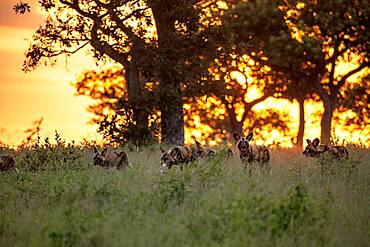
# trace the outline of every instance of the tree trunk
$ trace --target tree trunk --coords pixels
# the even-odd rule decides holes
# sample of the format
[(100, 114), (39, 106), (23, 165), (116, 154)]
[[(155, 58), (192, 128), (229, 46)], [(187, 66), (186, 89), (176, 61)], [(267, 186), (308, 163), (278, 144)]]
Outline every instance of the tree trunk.
[(183, 107), (182, 97), (180, 85), (180, 76), (176, 70), (177, 62), (177, 54), (175, 54), (171, 48), (173, 41), (173, 37), (176, 37), (175, 20), (177, 19), (171, 15), (171, 5), (170, 7), (168, 1), (159, 1), (151, 6), (156, 25), (158, 40), (158, 49), (160, 56), (158, 62), (158, 74), (160, 85), (160, 99), (161, 121), (161, 125), (162, 143), (166, 143), (172, 145), (184, 145), (184, 130)]
[(228, 109), (229, 121), (229, 131), (231, 134), (235, 132), (241, 135), (243, 135), (243, 122), (241, 122), (237, 121), (236, 115), (233, 107), (232, 109)]
[(323, 101), (324, 103), (324, 113), (321, 122), (321, 143), (326, 144), (330, 144), (331, 129), (333, 112), (335, 108), (335, 105), (333, 101), (328, 97), (326, 99), (325, 97)]
[(162, 94), (161, 107), (160, 105), (161, 115), (161, 126), (162, 142), (171, 145), (184, 145), (184, 126), (183, 111), (182, 107), (183, 105), (181, 95), (177, 92), (178, 88), (170, 91), (165, 89), (162, 91), (166, 90), (166, 93)]
[(299, 127), (297, 137), (297, 144), (296, 142), (297, 147), (302, 147), (303, 145), (303, 141), (305, 125), (305, 112), (304, 103), (304, 99), (303, 97), (297, 99), (299, 106)]
[(134, 133), (132, 137), (133, 144), (138, 145), (136, 146), (145, 145), (148, 141), (152, 140), (152, 137), (148, 127), (148, 123), (149, 111), (146, 106), (143, 102), (142, 85), (139, 76), (139, 69), (137, 65), (138, 55), (139, 57), (138, 48), (135, 44), (133, 50), (131, 54), (132, 59), (130, 63), (126, 69), (126, 79), (128, 98), (133, 110), (133, 120), (135, 123), (135, 128), (133, 131)]
[(231, 135), (233, 132), (240, 134), (238, 135), (243, 135), (243, 122), (239, 122), (236, 118), (236, 114), (235, 113), (231, 114), (229, 113), (230, 130)]

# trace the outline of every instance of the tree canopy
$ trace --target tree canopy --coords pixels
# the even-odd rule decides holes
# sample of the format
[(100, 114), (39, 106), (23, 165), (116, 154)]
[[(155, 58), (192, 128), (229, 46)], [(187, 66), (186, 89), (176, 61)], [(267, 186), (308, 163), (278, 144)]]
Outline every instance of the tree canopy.
[[(286, 126), (278, 114), (269, 108), (263, 116), (257, 116), (252, 108), (269, 97), (297, 100), (300, 106), (300, 127), (295, 141), (302, 146), (305, 119), (304, 103), (307, 98), (321, 100), (325, 106), (321, 122), (321, 138), (323, 143), (329, 143), (334, 113), (352, 110), (352, 122), (362, 127), (368, 120), (367, 115), (369, 105), (367, 97), (359, 98), (358, 93), (368, 93), (369, 51), (370, 43), (367, 28), (369, 21), (370, 5), (367, 1), (331, 0), (314, 1), (256, 0), (252, 1), (148, 0), (122, 0), (114, 1), (92, 0), (40, 0), (39, 4), (48, 14), (44, 24), (36, 31), (25, 59), (23, 69), (28, 72), (43, 63), (53, 64), (60, 55), (68, 56), (86, 49), (99, 65), (110, 59), (118, 65), (114, 68), (97, 72), (92, 71), (84, 73), (76, 83), (77, 94), (91, 97), (98, 102), (88, 109), (96, 115), (103, 133), (110, 133), (118, 143), (129, 141), (140, 145), (157, 138), (169, 144), (182, 144), (184, 140), (184, 126), (192, 126), (195, 115), (217, 133), (225, 136), (225, 132), (241, 132), (250, 128), (260, 129), (267, 126), (284, 131)], [(27, 3), (19, 3), (14, 8), (19, 14), (30, 11)], [(351, 76), (364, 73), (363, 80), (354, 83), (349, 81)], [(249, 91), (255, 87), (259, 93), (256, 97), (247, 96)], [(340, 70), (340, 65), (350, 63), (349, 70)], [(244, 83), (236, 78), (237, 74), (245, 79)], [(114, 116), (109, 118), (106, 111), (112, 111)], [(126, 136), (121, 134), (122, 128), (124, 133), (132, 133)]]
[[(286, 82), (283, 94), (296, 98), (303, 98), (308, 95), (317, 94), (324, 103), (324, 113), (321, 123), (321, 138), (324, 143), (328, 143), (330, 138), (333, 112), (341, 103), (338, 99), (341, 90), (351, 76), (369, 67), (369, 32), (366, 32), (366, 26), (369, 21), (370, 5), (365, 1), (298, 1), (300, 2), (259, 0), (260, 1), (240, 1), (226, 16), (225, 21), (234, 31), (236, 42), (242, 44), (243, 49), (239, 49), (241, 53), (247, 53), (262, 66), (267, 66), (272, 69), (268, 75), (276, 80), (280, 78)], [(356, 67), (348, 71), (337, 71), (340, 63), (354, 63)]]

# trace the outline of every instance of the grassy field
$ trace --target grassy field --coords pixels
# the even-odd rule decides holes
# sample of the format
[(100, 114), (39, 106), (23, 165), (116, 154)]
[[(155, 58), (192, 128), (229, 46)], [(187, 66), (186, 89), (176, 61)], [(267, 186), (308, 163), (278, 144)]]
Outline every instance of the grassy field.
[(327, 157), (317, 160), (304, 158), (298, 150), (272, 150), (271, 171), (255, 170), (251, 176), (246, 173), (237, 156), (225, 162), (220, 156), (209, 162), (194, 163), (182, 171), (176, 168), (161, 175), (159, 171), (160, 148), (148, 148), (141, 153), (127, 152), (134, 168), (125, 171), (109, 170), (91, 166), (93, 149), (50, 146), (36, 147), (31, 151), (23, 150), (15, 156), (20, 173), (10, 172), (0, 174), (0, 246), (369, 246), (370, 240), (370, 153), (368, 149), (350, 148), (350, 160), (334, 161)]

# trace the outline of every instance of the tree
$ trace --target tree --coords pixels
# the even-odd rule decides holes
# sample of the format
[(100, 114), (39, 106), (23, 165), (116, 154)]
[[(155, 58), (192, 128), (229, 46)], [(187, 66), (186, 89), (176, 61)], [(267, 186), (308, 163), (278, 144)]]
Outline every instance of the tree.
[[(130, 0), (107, 1), (93, 0), (82, 1), (74, 0), (40, 0), (40, 5), (49, 15), (44, 26), (39, 28), (34, 36), (33, 41), (27, 53), (23, 69), (28, 71), (34, 68), (47, 58), (53, 63), (58, 56), (63, 55), (69, 56), (86, 47), (90, 47), (94, 58), (100, 62), (110, 59), (124, 67), (128, 101), (132, 106), (134, 122), (143, 129), (148, 127), (148, 112), (141, 107), (140, 100), (146, 96), (143, 95), (145, 82), (150, 81), (159, 82), (158, 93), (159, 105), (161, 112), (161, 125), (162, 141), (171, 144), (183, 144), (184, 140), (182, 101), (183, 88), (192, 83), (201, 83), (202, 79), (207, 72), (202, 66), (196, 67), (203, 60), (209, 59), (205, 54), (210, 43), (201, 35), (202, 28), (199, 23), (201, 16), (200, 8), (194, 7), (204, 2), (193, 0), (148, 0), (144, 1)], [(23, 12), (24, 6), (18, 6), (18, 12)]]
[[(253, 129), (253, 131), (259, 133), (264, 128), (277, 129), (284, 132), (287, 128), (278, 113), (271, 110), (264, 111), (264, 114), (257, 114), (253, 109), (253, 107), (279, 92), (281, 90), (282, 80), (272, 80), (267, 74), (266, 68), (259, 63), (252, 60), (249, 55), (240, 52), (241, 45), (239, 41), (235, 39), (230, 39), (220, 44), (218, 58), (210, 65), (210, 70), (214, 77), (213, 90), (210, 98), (206, 97), (202, 97), (194, 98), (189, 102), (190, 106), (187, 110), (187, 127), (195, 129), (199, 123), (211, 133), (203, 139), (215, 139), (218, 141), (225, 140), (228, 133), (243, 133), (245, 129)], [(231, 37), (232, 28), (223, 24), (220, 28), (223, 37)], [(249, 95), (252, 90), (255, 95)]]
[[(304, 47), (306, 47), (308, 52), (305, 56), (310, 56), (315, 57), (314, 62), (311, 66), (315, 68), (317, 76), (313, 77), (309, 77), (314, 84), (324, 104), (324, 112), (321, 123), (321, 141), (329, 144), (331, 131), (333, 115), (334, 110), (341, 106), (339, 98), (342, 90), (348, 83), (349, 78), (370, 66), (369, 56), (370, 42), (370, 34), (366, 31), (369, 21), (370, 9), (370, 5), (368, 1), (352, 1), (348, 0), (336, 1), (311, 1), (305, 0), (295, 5), (286, 3), (286, 10), (290, 10), (295, 14), (287, 15), (287, 20), (292, 23), (292, 27), (297, 28), (298, 38)], [(338, 65), (341, 63), (352, 63), (356, 64), (355, 68), (345, 71), (338, 71)]]
[(128, 98), (127, 88), (124, 69), (117, 67), (113, 67), (99, 71), (87, 71), (81, 74), (74, 83), (77, 92), (76, 94), (80, 96), (86, 96), (92, 99), (95, 103), (89, 106), (87, 110), (94, 115), (89, 123), (98, 124), (98, 130), (104, 138), (104, 141), (110, 144), (118, 144), (122, 145), (126, 143), (130, 143), (139, 146), (150, 144), (158, 140), (159, 127), (160, 123), (158, 113), (158, 109), (155, 104), (156, 98), (153, 92), (153, 83), (146, 83), (143, 88), (142, 98), (135, 101), (135, 104), (140, 103), (140, 107), (144, 112), (147, 117), (147, 122), (144, 129), (141, 125), (136, 124), (133, 116), (134, 110), (138, 108)]
[[(98, 0), (85, 1), (71, 0), (49, 1), (39, 1), (41, 6), (48, 14), (45, 25), (38, 29), (33, 37), (33, 41), (29, 49), (26, 54), (26, 59), (23, 66), (23, 70), (27, 71), (31, 70), (47, 59), (53, 64), (56, 58), (62, 55), (70, 56), (84, 48), (90, 46), (94, 58), (99, 62), (110, 59), (116, 62), (126, 69), (125, 80), (129, 82), (126, 89), (130, 103), (136, 106), (133, 110), (133, 116), (137, 125), (141, 128), (145, 129), (147, 125), (147, 116), (144, 111), (136, 101), (140, 99), (142, 84), (138, 77), (139, 69), (138, 65), (141, 53), (145, 50), (150, 50), (149, 45), (143, 40), (148, 37), (149, 33), (144, 27), (151, 27), (151, 17), (147, 7), (139, 1), (117, 1), (107, 4)], [(131, 25), (133, 20), (138, 21), (138, 26)]]
[[(324, 113), (321, 123), (321, 139), (324, 144), (329, 142), (332, 117), (334, 109), (339, 107), (338, 97), (348, 78), (369, 66), (368, 52), (369, 46), (369, 33), (365, 32), (369, 14), (369, 4), (364, 1), (300, 1), (299, 3), (287, 1), (258, 0), (249, 2), (242, 1), (228, 14), (229, 24), (235, 31), (235, 39), (244, 45), (244, 49), (240, 49), (241, 52), (249, 52), (254, 60), (270, 67), (272, 72), (267, 76), (282, 78), (286, 83), (286, 89), (283, 94), (300, 100), (313, 93), (317, 93), (324, 102)], [(357, 62), (357, 68), (341, 74), (336, 73), (337, 64), (344, 62)], [(301, 102), (300, 130), (304, 127), (303, 108)], [(298, 143), (302, 142), (303, 132), (299, 131), (297, 139)]]
[(254, 61), (255, 71), (265, 71), (258, 76), (262, 79), (271, 81), (275, 88), (267, 88), (265, 94), (279, 98), (287, 98), (292, 100), (296, 99), (299, 103), (300, 113), (299, 129), (296, 139), (296, 145), (302, 146), (304, 131), (305, 120), (304, 115), (304, 102), (306, 98), (312, 96), (315, 91), (313, 85), (302, 73), (315, 74), (309, 66), (311, 57), (302, 57), (302, 53), (306, 53), (305, 48), (297, 40), (293, 38), (291, 30), (285, 19), (285, 12), (280, 9), (282, 2), (276, 1), (271, 1), (261, 0), (259, 1), (245, 2), (241, 1), (224, 16), (225, 23), (233, 32), (234, 43), (239, 45), (238, 54), (247, 54)]

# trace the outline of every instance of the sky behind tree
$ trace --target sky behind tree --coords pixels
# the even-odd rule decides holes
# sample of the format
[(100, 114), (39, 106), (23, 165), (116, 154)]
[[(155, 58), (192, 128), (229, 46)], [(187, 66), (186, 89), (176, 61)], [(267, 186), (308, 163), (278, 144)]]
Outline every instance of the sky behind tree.
[(44, 118), (41, 132), (41, 136), (54, 136), (54, 130), (58, 130), (66, 140), (79, 140), (83, 137), (87, 137), (94, 134), (92, 128), (86, 125), (90, 115), (84, 109), (92, 102), (86, 98), (74, 96), (75, 90), (71, 83), (81, 71), (89, 69), (96, 69), (94, 62), (82, 52), (76, 55), (67, 63), (64, 58), (59, 60), (56, 66), (41, 67), (31, 72), (25, 73), (21, 70), (24, 58), (24, 53), (28, 47), (33, 33), (39, 25), (43, 23), (43, 18), (41, 10), (37, 9), (37, 0), (30, 1), (31, 13), (24, 15), (15, 15), (13, 7), (17, 1), (9, 0), (0, 0), (0, 7), (0, 128), (0, 140), (13, 145), (18, 144), (25, 138), (23, 131), (31, 126), (32, 122), (37, 119)]

